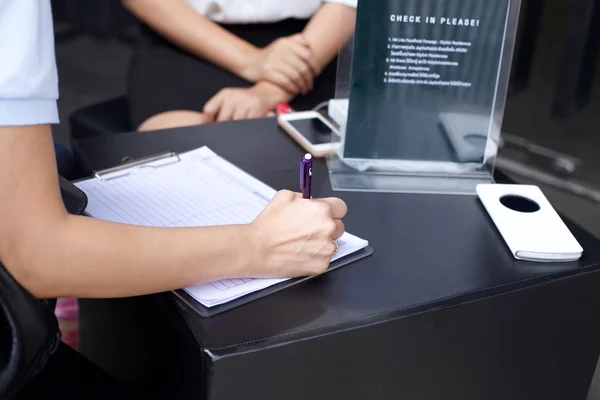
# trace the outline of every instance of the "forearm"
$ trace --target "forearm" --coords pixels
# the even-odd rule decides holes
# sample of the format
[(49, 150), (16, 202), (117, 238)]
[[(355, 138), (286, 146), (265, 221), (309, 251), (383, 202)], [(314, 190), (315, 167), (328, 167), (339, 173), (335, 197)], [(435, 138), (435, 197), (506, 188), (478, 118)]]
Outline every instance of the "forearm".
[(34, 295), (43, 298), (68, 297), (94, 297), (105, 298), (133, 296), (161, 292), (190, 286), (224, 278), (243, 277), (253, 256), (247, 233), (248, 225), (195, 228), (150, 228), (118, 224), (76, 216), (68, 216), (39, 228), (36, 233), (30, 232), (27, 240), (22, 241), (20, 254), (14, 261), (22, 264), (15, 269), (26, 273), (20, 279)]
[(326, 3), (320, 9), (311, 19), (302, 33), (309, 43), (314, 59), (314, 63), (322, 70), (335, 58), (338, 53), (340, 48), (350, 39), (354, 31), (356, 13), (355, 9), (340, 4), (330, 3)]
[(245, 242), (253, 236), (246, 233), (250, 225), (200, 228), (150, 228), (113, 223), (67, 214), (60, 196), (50, 126), (41, 126), (0, 128), (0, 222), (0, 260), (11, 274), (24, 286), (38, 297), (108, 297), (140, 295), (180, 288), (221, 278), (244, 275), (251, 264), (255, 266), (253, 246)]
[(280, 191), (251, 224), (187, 228), (156, 228), (121, 224), (68, 214), (61, 199), (49, 125), (15, 127), (0, 127), (0, 256), (0, 260), (12, 276), (34, 295), (41, 298), (70, 297), (104, 298), (134, 296), (167, 291), (227, 278), (286, 278), (318, 274), (326, 270), (333, 254), (332, 241), (343, 234), (341, 219), (346, 213), (346, 205), (340, 199), (321, 199), (313, 201), (301, 201), (296, 193)]
[(124, 5), (139, 18), (176, 45), (199, 57), (203, 58), (239, 76), (243, 75), (244, 68), (248, 63), (250, 58), (254, 56), (257, 50), (253, 45), (236, 36), (197, 12), (185, 0), (123, 0)]

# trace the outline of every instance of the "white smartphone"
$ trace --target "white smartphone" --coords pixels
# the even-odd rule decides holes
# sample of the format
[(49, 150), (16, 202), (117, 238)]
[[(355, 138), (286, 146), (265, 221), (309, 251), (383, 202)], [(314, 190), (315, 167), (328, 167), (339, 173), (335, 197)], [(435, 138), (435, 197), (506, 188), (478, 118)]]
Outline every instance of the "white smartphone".
[(278, 122), (281, 127), (308, 152), (315, 157), (325, 157), (335, 152), (339, 146), (340, 140), (340, 134), (333, 124), (328, 121), (320, 114), (314, 111), (307, 111), (303, 112), (295, 112), (287, 114), (283, 114), (278, 117)]

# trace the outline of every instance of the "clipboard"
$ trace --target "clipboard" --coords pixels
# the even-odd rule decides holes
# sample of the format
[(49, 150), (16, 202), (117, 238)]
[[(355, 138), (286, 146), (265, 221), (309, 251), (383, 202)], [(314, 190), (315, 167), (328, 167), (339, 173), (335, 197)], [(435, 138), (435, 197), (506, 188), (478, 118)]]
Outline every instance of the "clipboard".
[[(239, 298), (223, 304), (211, 307), (207, 307), (197, 301), (182, 289), (172, 291), (183, 303), (200, 316), (205, 317), (211, 317), (260, 299), (285, 289), (317, 277), (308, 276), (307, 277), (293, 278), (261, 290), (251, 293)], [(360, 250), (331, 263), (329, 267), (324, 274), (326, 274), (339, 268), (355, 262), (372, 255), (374, 251), (372, 247), (368, 246)]]
[[(311, 275), (306, 277), (293, 278), (244, 295), (228, 302), (210, 307), (206, 306), (195, 299), (191, 295), (186, 292), (184, 288), (170, 291), (192, 310), (199, 315), (203, 317), (210, 317), (224, 312), (270, 295), (313, 278)], [(182, 159), (179, 154), (172, 152), (165, 152), (125, 162), (117, 166), (102, 170), (94, 171), (93, 177), (81, 180), (78, 182), (94, 179), (105, 182), (132, 175), (138, 172), (149, 168), (154, 169), (180, 162)], [(372, 247), (368, 246), (354, 252), (346, 256), (333, 261), (325, 272), (327, 273), (344, 266), (372, 255), (374, 251)]]

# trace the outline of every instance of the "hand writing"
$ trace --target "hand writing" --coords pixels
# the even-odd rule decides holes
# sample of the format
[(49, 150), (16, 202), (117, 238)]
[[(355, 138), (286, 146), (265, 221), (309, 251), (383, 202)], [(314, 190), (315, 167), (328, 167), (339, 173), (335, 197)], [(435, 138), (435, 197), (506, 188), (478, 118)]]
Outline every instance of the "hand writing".
[(333, 240), (339, 238), (344, 232), (345, 228), (341, 220), (347, 213), (347, 206), (342, 200), (337, 198), (315, 199), (311, 200), (303, 199), (301, 194), (285, 191), (280, 191), (258, 217), (250, 224), (251, 234), (255, 246), (254, 250), (257, 265), (263, 266), (263, 271), (257, 277), (291, 277), (317, 275), (326, 271), (336, 250), (336, 246)]

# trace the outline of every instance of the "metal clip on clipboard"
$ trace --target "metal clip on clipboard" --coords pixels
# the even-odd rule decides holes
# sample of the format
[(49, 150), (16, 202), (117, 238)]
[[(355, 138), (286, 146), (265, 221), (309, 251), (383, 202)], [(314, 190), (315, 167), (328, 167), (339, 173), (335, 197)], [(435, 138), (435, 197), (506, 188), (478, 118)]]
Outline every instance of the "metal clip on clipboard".
[(154, 169), (180, 162), (181, 160), (178, 154), (173, 152), (167, 152), (130, 161), (114, 167), (95, 172), (94, 175), (98, 180), (104, 181), (108, 181), (126, 176), (132, 175), (142, 169), (149, 168)]

